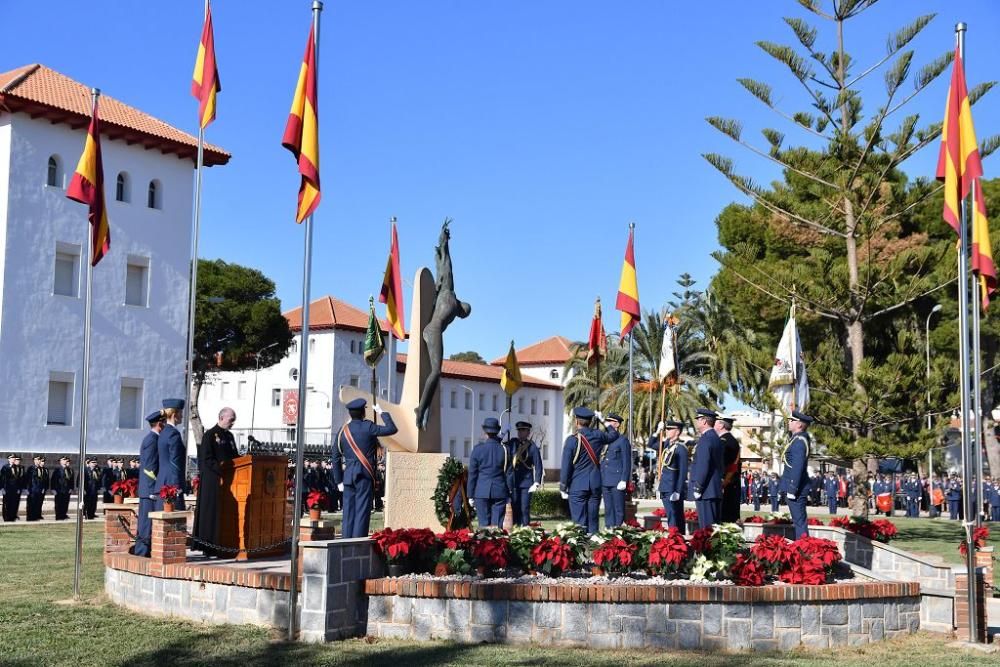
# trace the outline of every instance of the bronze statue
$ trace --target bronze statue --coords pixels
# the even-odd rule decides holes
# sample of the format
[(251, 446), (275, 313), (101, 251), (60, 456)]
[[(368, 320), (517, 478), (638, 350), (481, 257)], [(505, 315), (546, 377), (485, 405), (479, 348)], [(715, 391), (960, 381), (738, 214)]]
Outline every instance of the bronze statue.
[(455, 293), (452, 266), (448, 245), (450, 234), (448, 226), (452, 219), (446, 219), (443, 224), (436, 249), (436, 292), (434, 309), (430, 320), (421, 333), (426, 344), (429, 363), (429, 372), (421, 391), (419, 404), (415, 409), (417, 427), (424, 430), (428, 421), (431, 402), (438, 389), (441, 374), (443, 358), (443, 333), (456, 317), (467, 318), (471, 311), (471, 305), (465, 302), (459, 301)]

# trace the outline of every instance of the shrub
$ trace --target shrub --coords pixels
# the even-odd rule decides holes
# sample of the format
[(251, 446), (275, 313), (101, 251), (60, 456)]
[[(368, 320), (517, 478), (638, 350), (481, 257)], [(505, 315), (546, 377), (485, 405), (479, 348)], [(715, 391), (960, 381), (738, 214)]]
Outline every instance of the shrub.
[(531, 515), (535, 518), (564, 519), (569, 519), (570, 517), (568, 501), (563, 500), (558, 490), (539, 490), (531, 494), (530, 507)]

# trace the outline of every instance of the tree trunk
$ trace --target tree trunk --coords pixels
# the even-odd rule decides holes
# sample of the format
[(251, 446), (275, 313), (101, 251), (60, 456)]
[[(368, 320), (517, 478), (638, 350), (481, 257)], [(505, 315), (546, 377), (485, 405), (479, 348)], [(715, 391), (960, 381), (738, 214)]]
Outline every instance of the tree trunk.
[(196, 443), (200, 443), (203, 437), (205, 429), (201, 420), (198, 404), (201, 388), (204, 380), (196, 377), (192, 387), (191, 404), (189, 407), (190, 417), (190, 424)]
[(854, 493), (850, 500), (850, 509), (853, 516), (861, 517), (867, 519), (869, 514), (869, 510), (868, 501), (871, 493), (871, 489), (868, 479), (868, 468), (865, 461), (858, 459), (853, 462), (852, 473), (855, 486)]

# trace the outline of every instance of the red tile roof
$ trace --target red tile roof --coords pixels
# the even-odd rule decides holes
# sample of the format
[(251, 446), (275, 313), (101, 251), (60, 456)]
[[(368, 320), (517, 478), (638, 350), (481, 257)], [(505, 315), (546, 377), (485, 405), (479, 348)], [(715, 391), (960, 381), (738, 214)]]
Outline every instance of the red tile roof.
[[(326, 295), (310, 303), (309, 322), (310, 330), (344, 329), (358, 331), (366, 331), (368, 323), (368, 312), (364, 311), (333, 297)], [(292, 331), (301, 331), (302, 325), (302, 307), (297, 307), (283, 313)], [(388, 332), (388, 325), (384, 319), (380, 319), (380, 326), (384, 332)]]
[[(573, 355), (572, 350), (574, 343), (563, 336), (554, 336), (515, 351), (520, 366), (535, 365), (564, 365)], [(506, 353), (505, 355), (494, 360), (490, 364), (497, 366), (503, 365), (506, 360)]]
[[(76, 129), (86, 127), (92, 114), (91, 88), (41, 64), (31, 64), (0, 74), (0, 111), (19, 112), (49, 120), (53, 123), (64, 123)], [(175, 154), (182, 158), (196, 159), (198, 139), (158, 119), (123, 103), (112, 97), (101, 94), (100, 103), (100, 115), (102, 123), (102, 134), (113, 140), (118, 139), (156, 149), (166, 154)], [(231, 155), (219, 147), (204, 143), (204, 162), (206, 166), (227, 164)]]
[[(446, 377), (476, 381), (491, 381), (499, 383), (503, 369), (496, 366), (476, 363), (450, 360), (445, 359), (442, 365), (442, 375)], [(563, 390), (563, 385), (533, 377), (522, 375), (523, 386), (546, 389)], [(407, 354), (397, 354), (398, 369), (404, 370), (407, 358)]]

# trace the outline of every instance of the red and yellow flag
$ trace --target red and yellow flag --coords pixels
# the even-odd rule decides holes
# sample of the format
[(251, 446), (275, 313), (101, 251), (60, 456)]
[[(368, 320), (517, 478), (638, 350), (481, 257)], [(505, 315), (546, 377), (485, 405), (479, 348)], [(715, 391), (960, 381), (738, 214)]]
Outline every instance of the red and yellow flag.
[(595, 305), (595, 311), (592, 320), (588, 337), (588, 351), (586, 359), (589, 366), (599, 362), (600, 358), (606, 355), (606, 338), (602, 322), (602, 318), (600, 298), (597, 298)]
[(296, 217), (296, 222), (300, 223), (315, 211), (321, 200), (319, 173), (318, 112), (317, 79), (314, 34), (311, 27), (307, 45), (282, 143), (296, 158), (301, 179)]
[(88, 218), (91, 225), (91, 262), (94, 267), (106, 255), (110, 248), (110, 229), (105, 202), (103, 168), (100, 143), (98, 105), (95, 101), (93, 112), (86, 139), (84, 149), (67, 190), (67, 198), (88, 205), (89, 209)]
[(191, 91), (192, 95), (199, 100), (199, 124), (202, 129), (206, 128), (216, 117), (216, 96), (222, 90), (216, 64), (214, 42), (214, 33), (210, 5), (207, 5), (202, 33), (194, 68)]
[(975, 210), (974, 208), (971, 240), (972, 250), (971, 266), (974, 273), (980, 282), (981, 302), (983, 311), (987, 309), (990, 302), (990, 297), (997, 289), (997, 275), (992, 256), (992, 249), (989, 231), (987, 211), (981, 185), (981, 179), (976, 179), (974, 187)]
[(405, 333), (403, 295), (401, 283), (400, 260), (396, 226), (393, 222), (391, 234), (391, 247), (386, 266), (383, 283), (379, 298), (380, 302), (386, 304), (386, 316), (392, 335), (399, 340), (405, 340)]
[(621, 324), (620, 335), (623, 340), (641, 319), (634, 253), (634, 230), (630, 228), (628, 241), (622, 269), (616, 303), (616, 309), (621, 311)]
[(514, 342), (512, 339), (508, 354), (504, 363), (500, 383), (502, 390), (510, 397), (522, 386), (523, 382), (514, 346)]
[(942, 140), (936, 177), (944, 183), (944, 201), (943, 218), (958, 234), (960, 227), (960, 202), (971, 192), (973, 181), (982, 176), (983, 172), (974, 130), (964, 72), (964, 66), (958, 49), (956, 48), (952, 75), (942, 128)]

